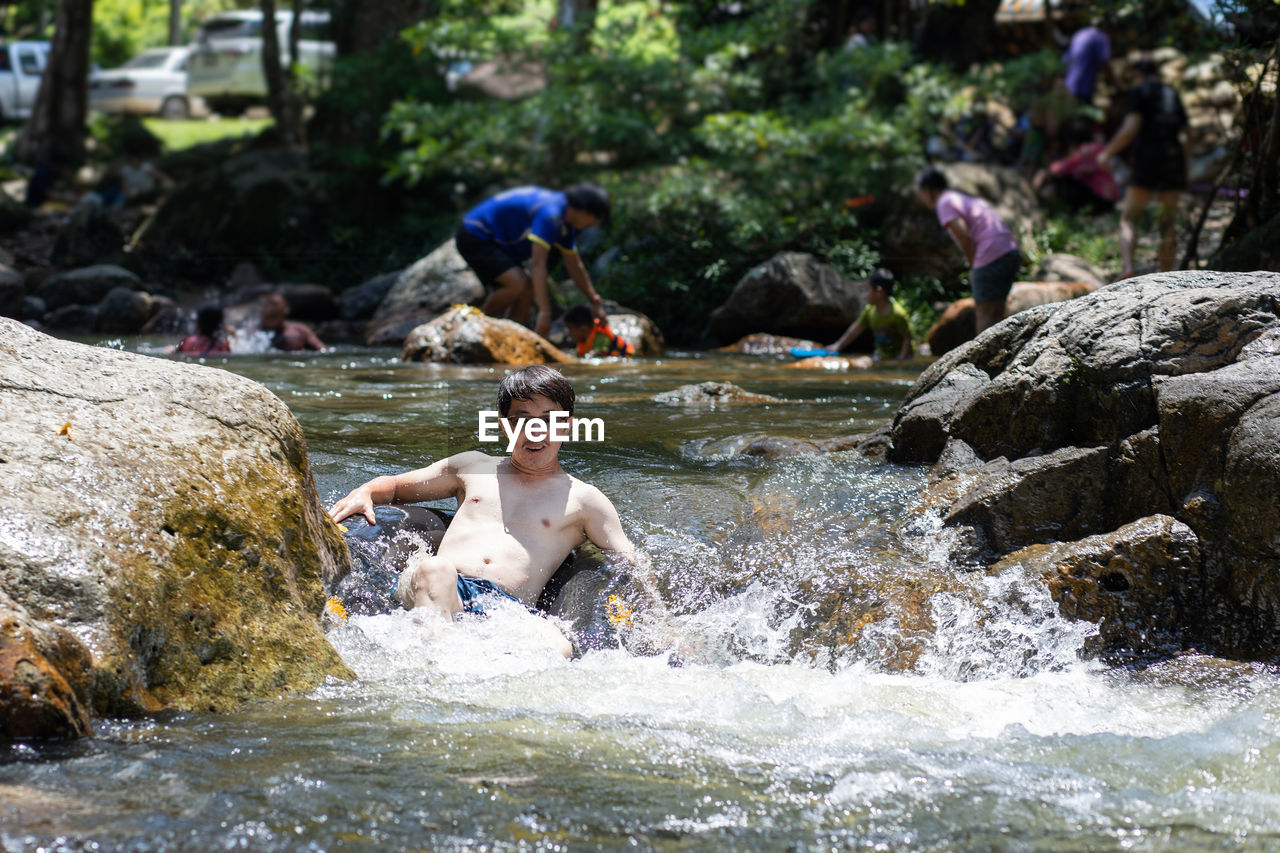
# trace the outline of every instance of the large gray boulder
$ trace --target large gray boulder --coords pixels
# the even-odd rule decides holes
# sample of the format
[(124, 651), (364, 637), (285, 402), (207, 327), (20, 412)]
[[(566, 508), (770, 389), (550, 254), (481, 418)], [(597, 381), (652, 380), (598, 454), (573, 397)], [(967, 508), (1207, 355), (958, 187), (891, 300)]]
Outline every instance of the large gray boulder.
[(414, 329), (404, 343), (400, 360), (468, 364), (503, 364), (520, 365), (554, 363), (570, 363), (576, 360), (532, 330), (510, 320), (490, 317), (472, 306), (457, 306)]
[(303, 255), (322, 249), (324, 240), (316, 235), (328, 202), (320, 178), (311, 171), (306, 154), (296, 149), (249, 150), (218, 160), (201, 161), (207, 168), (177, 186), (163, 202), (139, 240), (137, 251), (153, 266), (180, 270), (189, 275), (193, 269), (210, 277), (228, 274), (238, 259), (248, 257)]
[(634, 347), (634, 355), (640, 357), (655, 357), (665, 354), (665, 338), (655, 322), (643, 312), (617, 304), (611, 300), (606, 300), (604, 306), (608, 325), (617, 335)]
[(1193, 580), (1171, 593), (1185, 598), (1175, 630), (1181, 643), (1236, 657), (1280, 660), (1280, 432), (1280, 273), (1183, 272), (1152, 275), (1105, 287), (1076, 300), (1031, 309), (1011, 317), (940, 359), (923, 373), (896, 414), (892, 430), (892, 461), (935, 464), (933, 495), (948, 524), (964, 530), (965, 559), (995, 559), (1024, 548), (1106, 535), (1149, 516), (1168, 516), (1191, 530), (1196, 542)]
[(366, 329), (366, 344), (373, 346), (401, 346), (414, 329), (438, 316), (452, 306), (478, 304), (484, 299), (485, 291), (477, 277), (457, 251), (454, 241), (450, 238), (429, 254), (403, 270), (378, 307)]
[(33, 294), (43, 300), (48, 311), (55, 311), (68, 305), (96, 305), (112, 290), (119, 287), (142, 290), (143, 283), (136, 274), (120, 266), (109, 264), (99, 264), (57, 273), (44, 280)]
[(312, 688), (331, 676), (350, 675), (321, 632), (319, 620), (325, 597), (322, 579), (335, 581), (350, 568), (347, 549), (316, 495), (301, 431), (286, 406), (258, 383), (212, 368), (61, 341), (0, 318), (0, 489), (7, 509), (0, 519), (0, 605), (1, 643), (39, 651), (49, 673), (24, 670), (51, 697), (48, 716), (13, 704), (13, 684), (0, 686), (0, 732), (20, 714), (22, 729), (75, 734), (84, 713), (115, 716), (165, 708), (222, 712), (249, 701)]
[(340, 320), (348, 322), (359, 322), (369, 320), (400, 277), (402, 270), (378, 275), (358, 285), (344, 290), (337, 298)]
[(711, 313), (708, 331), (724, 345), (750, 334), (759, 332), (830, 341), (839, 336), (857, 317), (866, 305), (867, 282), (849, 280), (831, 267), (804, 253), (787, 252), (779, 254), (748, 272), (738, 283), (726, 301)]
[(0, 263), (0, 316), (15, 318), (20, 318), (23, 312), (24, 304), (27, 296), (24, 276), (7, 265)]
[(171, 305), (173, 301), (126, 287), (117, 287), (110, 290), (97, 306), (97, 330), (105, 333), (138, 334), (146, 323), (157, 313), (167, 305)]

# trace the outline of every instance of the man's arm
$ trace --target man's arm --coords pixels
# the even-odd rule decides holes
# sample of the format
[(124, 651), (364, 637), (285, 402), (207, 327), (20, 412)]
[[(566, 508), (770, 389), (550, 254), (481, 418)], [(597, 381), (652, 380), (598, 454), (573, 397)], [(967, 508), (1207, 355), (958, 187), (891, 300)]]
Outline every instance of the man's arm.
[(911, 339), (911, 329), (910, 324), (906, 324), (902, 331), (902, 346), (901, 350), (897, 351), (897, 360), (904, 361), (915, 355), (915, 344)]
[(1137, 135), (1142, 125), (1142, 114), (1134, 112), (1128, 112), (1121, 126), (1113, 138), (1102, 150), (1098, 155), (1098, 160), (1101, 165), (1106, 166), (1109, 160), (1129, 145)]
[[(550, 330), (552, 313), (548, 283), (548, 255), (549, 251), (546, 245), (540, 240), (532, 240), (531, 274), (535, 303), (538, 309), (535, 331), (540, 335), (546, 336)], [(520, 322), (524, 322), (524, 318), (517, 318)]]
[(356, 488), (330, 509), (330, 516), (335, 523), (357, 514), (363, 514), (370, 524), (375, 524), (374, 506), (398, 501), (407, 502), (439, 499), (456, 495), (461, 484), (457, 474), (471, 461), (466, 458), (479, 452), (473, 451), (440, 460), (425, 468), (394, 475), (377, 477)]
[(965, 256), (971, 268), (974, 262), (976, 249), (973, 239), (963, 219), (958, 216), (948, 222), (945, 226), (960, 247)]
[(620, 562), (633, 571), (633, 575), (651, 601), (652, 605), (665, 614), (666, 608), (658, 592), (650, 561), (645, 553), (637, 551), (623, 532), (618, 514), (610, 501), (595, 487), (587, 486), (583, 514), (583, 528), (588, 539), (603, 551), (610, 560)]
[(593, 315), (601, 321), (605, 321), (606, 317), (601, 298), (594, 288), (591, 281), (587, 270), (576, 250), (567, 250), (561, 249), (567, 271), (577, 287), (588, 300)]
[(319, 351), (325, 350), (326, 346), (309, 326), (300, 323), (299, 326), (305, 337), (305, 347), (310, 350)]
[(826, 349), (834, 353), (840, 352), (843, 348), (856, 339), (861, 335), (865, 328), (864, 324), (859, 319), (849, 326), (839, 339), (828, 346)]

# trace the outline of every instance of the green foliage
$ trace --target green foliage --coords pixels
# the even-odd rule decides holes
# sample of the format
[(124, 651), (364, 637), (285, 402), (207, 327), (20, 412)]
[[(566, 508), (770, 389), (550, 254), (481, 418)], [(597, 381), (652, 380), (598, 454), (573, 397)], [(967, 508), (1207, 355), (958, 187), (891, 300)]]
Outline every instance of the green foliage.
[(162, 141), (148, 130), (141, 119), (132, 115), (115, 114), (111, 115), (95, 115), (90, 125), (90, 137), (93, 141), (96, 154), (106, 161), (126, 157), (152, 158), (161, 154), (164, 148)]
[(811, 251), (850, 275), (866, 275), (877, 261), (875, 226), (886, 205), (852, 209), (844, 203), (853, 198), (887, 199), (919, 167), (926, 129), (957, 110), (955, 76), (918, 64), (904, 45), (886, 44), (859, 51), (812, 55), (805, 24), (812, 4), (803, 0), (745, 2), (739, 13), (718, 18), (699, 3), (603, 3), (586, 51), (571, 33), (555, 32), (507, 16), (458, 7), (406, 34), (415, 51), (445, 60), (495, 51), (515, 65), (535, 62), (545, 70), (546, 87), (521, 101), (504, 102), (464, 95), (451, 99), (405, 98), (393, 105), (383, 124), (385, 138), (398, 146), (387, 179), (412, 186), (459, 188), (458, 207), (469, 206), (496, 187), (535, 182), (557, 185), (587, 177), (605, 184), (615, 199), (613, 228), (591, 254), (610, 257), (596, 279), (602, 293), (648, 312), (675, 342), (696, 342), (710, 312), (749, 269), (781, 250)]
[[(117, 67), (143, 50), (168, 44), (170, 1), (166, 0), (95, 0), (93, 11), (93, 27), (90, 58), (104, 68)], [(199, 21), (215, 13), (236, 8), (239, 4), (234, 0), (185, 0), (182, 4), (182, 27), (181, 38), (184, 43), (190, 39)]]

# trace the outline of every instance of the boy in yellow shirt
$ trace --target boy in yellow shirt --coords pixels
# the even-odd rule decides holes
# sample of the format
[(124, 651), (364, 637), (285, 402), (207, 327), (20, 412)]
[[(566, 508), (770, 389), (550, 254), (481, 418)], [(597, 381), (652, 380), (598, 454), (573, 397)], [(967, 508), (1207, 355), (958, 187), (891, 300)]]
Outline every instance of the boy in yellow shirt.
[(827, 347), (828, 353), (833, 355), (855, 340), (868, 328), (872, 331), (875, 341), (874, 357), (879, 360), (893, 358), (904, 360), (913, 357), (913, 348), (908, 315), (898, 302), (891, 297), (895, 281), (893, 273), (884, 268), (877, 268), (869, 278), (868, 304), (858, 318), (842, 335), (838, 340)]

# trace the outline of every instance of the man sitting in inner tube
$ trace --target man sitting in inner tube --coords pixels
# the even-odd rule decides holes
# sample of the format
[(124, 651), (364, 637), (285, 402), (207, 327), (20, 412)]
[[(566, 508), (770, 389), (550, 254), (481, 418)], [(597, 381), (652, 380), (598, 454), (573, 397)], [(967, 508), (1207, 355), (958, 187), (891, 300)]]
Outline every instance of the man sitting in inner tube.
[[(513, 599), (532, 611), (541, 590), (572, 549), (590, 540), (611, 559), (635, 566), (639, 557), (623, 531), (614, 505), (596, 488), (564, 473), (557, 458), (562, 442), (550, 437), (534, 442), (524, 425), (535, 419), (550, 427), (553, 413), (573, 413), (575, 393), (567, 378), (545, 365), (532, 365), (507, 375), (500, 384), (497, 407), (506, 432), (514, 437), (509, 458), (497, 457), (476, 450), (456, 454), (420, 470), (376, 478), (356, 488), (329, 511), (335, 523), (358, 513), (375, 524), (374, 505), (455, 498), (459, 506), (434, 555), (417, 554), (400, 575), (396, 594), (405, 609), (424, 608), (451, 619), (463, 612), (483, 613), (486, 601)], [(573, 653), (569, 641), (550, 623), (546, 623), (548, 641), (568, 658)]]

